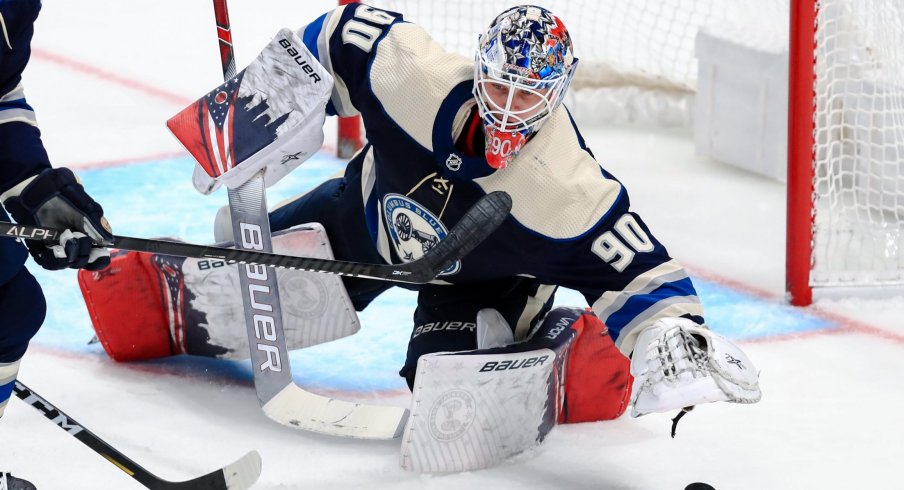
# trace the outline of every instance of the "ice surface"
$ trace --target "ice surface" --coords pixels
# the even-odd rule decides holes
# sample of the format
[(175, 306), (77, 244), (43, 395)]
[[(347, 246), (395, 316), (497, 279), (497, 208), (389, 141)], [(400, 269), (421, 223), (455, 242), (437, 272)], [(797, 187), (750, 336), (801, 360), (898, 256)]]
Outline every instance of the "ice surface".
[[(398, 467), (398, 443), (345, 440), (297, 432), (270, 422), (260, 411), (246, 363), (180, 358), (127, 365), (113, 363), (97, 345), (86, 345), (93, 333), (71, 271), (51, 274), (35, 269), (51, 303), (46, 323), (23, 361), (21, 380), (145, 467), (168, 480), (184, 480), (210, 471), (254, 448), (264, 457), (260, 489), (331, 488), (492, 488), (683, 489), (689, 482), (704, 481), (719, 489), (890, 488), (900, 484), (897, 467), (902, 457), (904, 388), (904, 299), (873, 301), (847, 299), (800, 310), (784, 305), (784, 186), (717, 163), (697, 160), (689, 134), (612, 128), (585, 129), (585, 136), (600, 161), (628, 186), (634, 206), (673, 255), (690, 267), (713, 328), (739, 341), (761, 370), (764, 401), (754, 406), (708, 405), (682, 419), (676, 440), (670, 439), (667, 414), (556, 428), (542, 446), (495, 469), (442, 476), (419, 476)], [(26, 92), (37, 113), (51, 158), (56, 164), (80, 166), (87, 188), (104, 206), (117, 234), (143, 237), (171, 235), (198, 242), (211, 241), (213, 213), (227, 201), (222, 191), (204, 198), (190, 187), (191, 162), (163, 125), (165, 120), (221, 80), (210, 2), (199, 1), (47, 0), (38, 23), (33, 60), (25, 75)], [(404, 406), (408, 401), (407, 389), (396, 373), (404, 357), (414, 297), (409, 291), (392, 290), (361, 315), (363, 330), (353, 337), (291, 354), (297, 381), (313, 391)], [(141, 488), (137, 483), (15, 399), (0, 424), (0, 468), (30, 479), (42, 490)], [(230, 4), (239, 67), (250, 61), (280, 27), (299, 27), (332, 5), (328, 2), (257, 1)], [(270, 204), (307, 189), (342, 168), (327, 150), (298, 169), (269, 193)], [(581, 297), (564, 291), (557, 302), (581, 305)]]

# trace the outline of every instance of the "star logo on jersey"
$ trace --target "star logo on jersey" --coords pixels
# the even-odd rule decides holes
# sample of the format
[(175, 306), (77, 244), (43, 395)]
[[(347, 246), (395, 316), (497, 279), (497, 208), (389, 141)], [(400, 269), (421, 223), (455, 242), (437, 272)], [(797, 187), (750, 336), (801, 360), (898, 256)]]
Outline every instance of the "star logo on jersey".
[[(395, 194), (387, 194), (383, 199), (384, 222), (386, 226), (390, 240), (395, 248), (396, 253), (405, 263), (418, 259), (444, 239), (448, 233), (448, 229), (434, 214), (419, 203), (406, 196)], [(460, 260), (456, 262), (441, 272), (439, 276), (454, 274), (460, 270), (461, 265)]]
[(461, 168), (462, 162), (461, 157), (454, 153), (451, 153), (446, 160), (446, 165), (449, 170), (453, 171), (457, 171)]

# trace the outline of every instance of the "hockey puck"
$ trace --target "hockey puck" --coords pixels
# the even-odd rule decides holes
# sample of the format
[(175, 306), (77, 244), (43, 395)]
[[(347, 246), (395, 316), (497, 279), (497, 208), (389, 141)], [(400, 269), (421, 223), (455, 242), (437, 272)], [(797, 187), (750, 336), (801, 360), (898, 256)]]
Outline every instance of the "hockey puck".
[(704, 483), (699, 482), (695, 482), (690, 484), (685, 487), (685, 490), (716, 490), (711, 485)]

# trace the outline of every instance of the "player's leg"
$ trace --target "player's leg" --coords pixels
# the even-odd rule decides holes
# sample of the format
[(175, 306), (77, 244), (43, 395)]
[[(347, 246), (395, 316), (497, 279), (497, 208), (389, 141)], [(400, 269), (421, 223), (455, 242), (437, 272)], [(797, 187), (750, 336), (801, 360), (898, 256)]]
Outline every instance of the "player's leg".
[(18, 272), (0, 286), (0, 416), (2, 416), (12, 392), (20, 361), (26, 350), (29, 341), (36, 333), (43, 322), (46, 311), (45, 299), (38, 283), (25, 267), (21, 266)]
[[(406, 469), (429, 472), (465, 471), (491, 466), (540, 443), (556, 423), (597, 421), (615, 418), (624, 412), (629, 397), (630, 381), (627, 361), (616, 348), (603, 323), (589, 310), (578, 308), (541, 309), (542, 322), (531, 328), (523, 341), (503, 345), (493, 342), (488, 346), (481, 340), (495, 336), (481, 334), (487, 317), (511, 330), (519, 318), (516, 298), (523, 299), (525, 281), (506, 291), (504, 284), (457, 287), (456, 296), (434, 291), (423, 291), (417, 315), (457, 315), (458, 321), (436, 320), (416, 326), (409, 345), (408, 362), (403, 372), (413, 391), (412, 413), (402, 443), (401, 464)], [(502, 310), (488, 308), (487, 298)], [(465, 323), (476, 313), (475, 324)], [(469, 451), (479, 446), (482, 451)], [(437, 458), (437, 454), (453, 456)]]
[[(38, 330), (43, 321), (46, 309), (43, 294), (37, 282), (25, 268), (24, 263), (28, 255), (26, 248), (14, 240), (5, 239), (0, 241), (0, 417), (1, 419), (9, 400), (18, 371), (19, 363), (26, 349), (28, 342)], [(0, 489), (17, 490), (35, 490), (35, 486), (29, 482), (3, 471), (11, 468), (0, 468)], [(9, 217), (0, 206), (0, 220), (8, 221)]]

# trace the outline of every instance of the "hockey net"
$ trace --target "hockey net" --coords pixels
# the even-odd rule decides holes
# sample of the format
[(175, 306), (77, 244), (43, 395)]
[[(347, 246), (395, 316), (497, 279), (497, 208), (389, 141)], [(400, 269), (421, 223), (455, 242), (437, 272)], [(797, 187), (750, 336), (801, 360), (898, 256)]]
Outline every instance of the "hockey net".
[(892, 1), (865, 2), (854, 0), (809, 0), (792, 3), (791, 61), (789, 118), (788, 243), (788, 288), (793, 304), (810, 304), (814, 294), (830, 296), (900, 294), (904, 289), (904, 163), (904, 89), (901, 78), (904, 73), (904, 7)]
[(695, 39), (701, 28), (730, 24), (767, 26), (757, 28), (758, 36), (769, 36), (778, 30), (780, 36), (787, 37), (788, 0), (631, 0), (561, 0), (522, 2), (507, 0), (371, 0), (365, 2), (378, 7), (403, 13), (406, 19), (423, 26), (445, 49), (473, 58), (478, 38), (496, 15), (511, 6), (527, 3), (545, 7), (561, 18), (571, 34), (580, 63), (566, 101), (575, 118), (582, 122), (668, 126), (690, 126), (694, 94), (697, 88), (697, 62), (695, 54)]
[[(789, 185), (789, 202), (801, 201), (800, 209), (789, 209), (788, 286), (795, 304), (809, 304), (813, 288), (904, 286), (904, 93), (904, 9), (891, 0), (657, 0), (554, 0), (535, 2), (561, 16), (572, 36), (580, 63), (567, 104), (578, 121), (595, 123), (691, 126), (698, 71), (694, 45), (699, 31), (715, 32), (749, 45), (766, 44), (788, 46), (790, 37), (809, 38), (811, 42), (794, 48), (791, 83), (805, 86), (789, 109), (792, 122), (805, 125), (801, 132), (816, 138), (790, 138), (791, 165), (802, 169)], [(377, 0), (368, 2), (379, 7), (404, 13), (406, 19), (423, 25), (446, 49), (471, 57), (479, 36), (495, 15), (518, 1)], [(790, 23), (792, 7), (812, 11), (812, 17), (800, 16)]]

